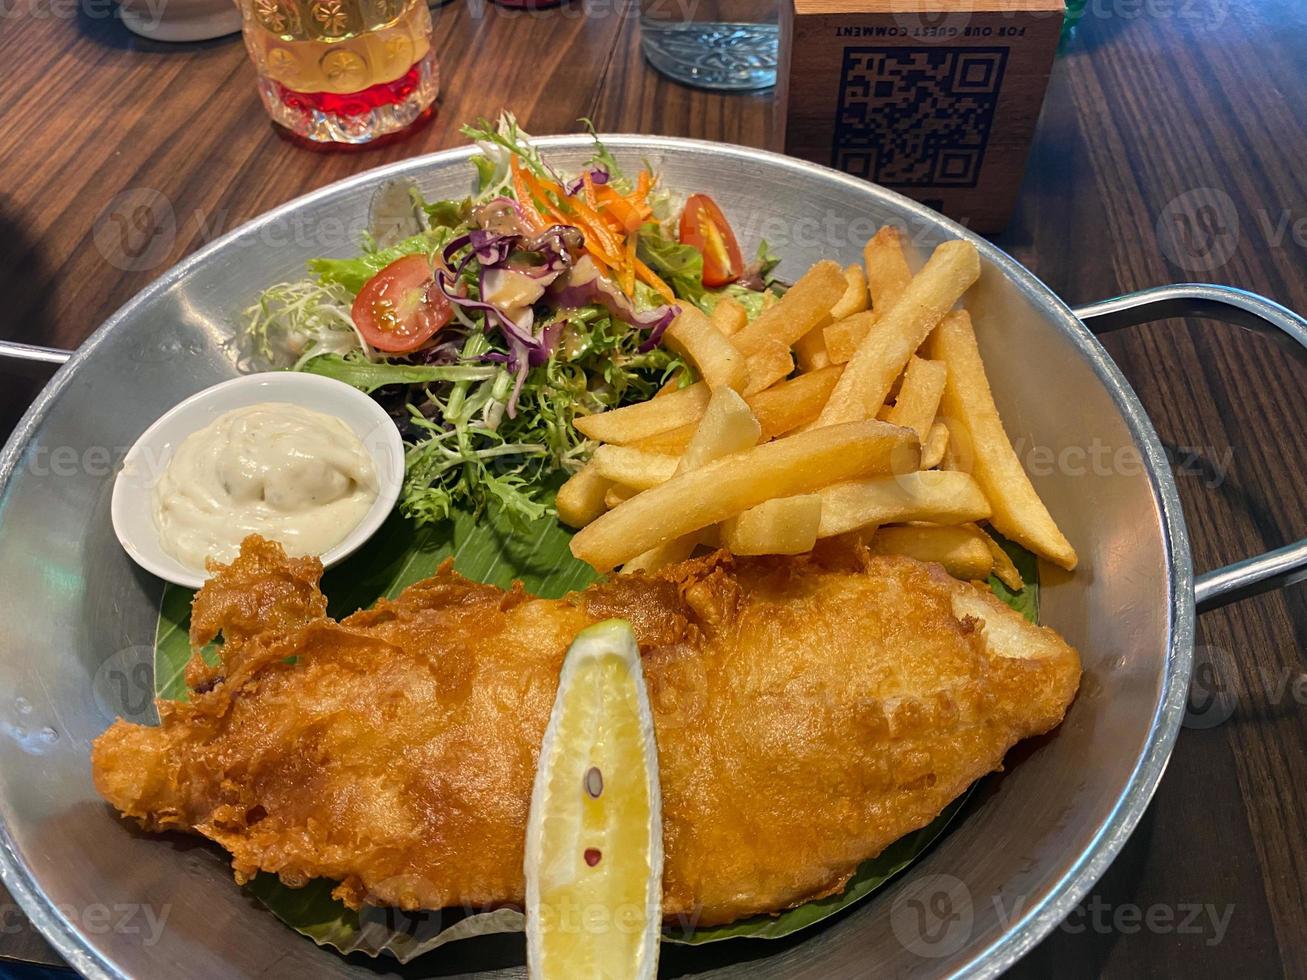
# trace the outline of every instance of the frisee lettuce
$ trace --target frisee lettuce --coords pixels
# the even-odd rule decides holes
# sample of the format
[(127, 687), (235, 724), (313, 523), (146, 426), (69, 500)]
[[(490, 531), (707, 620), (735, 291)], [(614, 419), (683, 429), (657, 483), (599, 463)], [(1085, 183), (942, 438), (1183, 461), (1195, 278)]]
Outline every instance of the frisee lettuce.
[(512, 196), (511, 187), (510, 158), (515, 155), (530, 172), (543, 179), (554, 180), (555, 176), (545, 164), (537, 149), (530, 142), (530, 136), (518, 126), (515, 116), (509, 112), (503, 112), (495, 123), (481, 117), (473, 124), (464, 125), (459, 132), (475, 141), (481, 151), (471, 161), (478, 174), (478, 200), (483, 201), (500, 196)]
[(316, 357), (329, 354), (342, 355), (354, 351), (366, 351), (366, 345), (355, 327), (350, 312), (353, 295), (339, 284), (308, 281), (277, 283), (264, 291), (255, 303), (243, 312), (244, 324), (234, 340), (242, 362), (253, 362), (262, 367), (299, 369)]

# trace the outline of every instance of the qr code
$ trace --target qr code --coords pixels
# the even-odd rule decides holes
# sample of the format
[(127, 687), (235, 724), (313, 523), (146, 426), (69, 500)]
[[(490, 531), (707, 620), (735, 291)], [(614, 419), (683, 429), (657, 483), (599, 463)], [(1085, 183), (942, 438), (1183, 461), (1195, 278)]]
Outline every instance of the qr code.
[(884, 185), (910, 187), (931, 186), (974, 187), (978, 181), (1002, 84), (1008, 51), (1006, 47), (941, 47), (908, 48), (896, 47), (850, 47), (845, 49), (833, 151), (834, 167)]

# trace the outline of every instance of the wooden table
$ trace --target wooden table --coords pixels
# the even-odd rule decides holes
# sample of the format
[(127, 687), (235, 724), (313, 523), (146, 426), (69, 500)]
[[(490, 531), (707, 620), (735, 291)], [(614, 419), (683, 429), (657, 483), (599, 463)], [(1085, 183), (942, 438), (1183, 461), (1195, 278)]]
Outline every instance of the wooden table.
[[(3, 337), (70, 348), (158, 273), (223, 231), (298, 194), (391, 160), (457, 144), (459, 123), (507, 105), (534, 134), (572, 131), (579, 116), (592, 118), (600, 130), (677, 134), (772, 147), (771, 95), (723, 96), (693, 91), (656, 77), (640, 60), (634, 12), (618, 2), (524, 17), (472, 0), (442, 9), (436, 24), (445, 88), (437, 119), (405, 142), (352, 154), (311, 154), (276, 137), (265, 119), (239, 38), (173, 47), (136, 40), (94, 0), (76, 12), (53, 0), (9, 0), (0, 28), (0, 295)], [(1234, 283), (1307, 311), (1307, 139), (1299, 109), (1307, 100), (1307, 11), (1291, 0), (1094, 0), (1057, 67), (1016, 217), (999, 242), (1073, 304), (1169, 281), (1196, 279)], [(1301, 976), (1307, 974), (1307, 711), (1302, 702), (1307, 589), (1253, 599), (1201, 617), (1199, 659), (1238, 700), (1233, 716), (1221, 726), (1184, 730), (1155, 801), (1125, 849), (1083, 907), (1013, 971), (1028, 976)], [(1289, 542), (1306, 532), (1307, 371), (1266, 340), (1213, 324), (1176, 321), (1106, 338), (1180, 465), (1179, 480), (1199, 570)], [(144, 202), (174, 223), (158, 242), (128, 239), (129, 250), (153, 249), (149, 263), (109, 261), (104, 228), (115, 212)], [(0, 956), (59, 962), (0, 891)], [(7, 431), (36, 383), (2, 378), (0, 417)], [(1187, 234), (1168, 259), (1157, 231), (1167, 223)]]

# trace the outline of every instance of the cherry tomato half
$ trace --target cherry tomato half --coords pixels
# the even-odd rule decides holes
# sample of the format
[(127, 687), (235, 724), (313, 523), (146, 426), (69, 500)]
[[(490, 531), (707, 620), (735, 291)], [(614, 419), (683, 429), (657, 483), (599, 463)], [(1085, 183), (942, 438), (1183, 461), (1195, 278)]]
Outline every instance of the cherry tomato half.
[(354, 301), (351, 312), (355, 324), (367, 342), (378, 350), (393, 353), (411, 352), (421, 346), (453, 318), (452, 306), (434, 281), (431, 265), (425, 255), (415, 254), (402, 257), (389, 264), (365, 283)]
[(711, 288), (723, 286), (738, 279), (745, 269), (739, 245), (729, 223), (713, 199), (705, 194), (694, 194), (687, 201), (680, 220), (679, 237), (681, 243), (694, 246), (702, 253), (704, 260), (703, 284)]

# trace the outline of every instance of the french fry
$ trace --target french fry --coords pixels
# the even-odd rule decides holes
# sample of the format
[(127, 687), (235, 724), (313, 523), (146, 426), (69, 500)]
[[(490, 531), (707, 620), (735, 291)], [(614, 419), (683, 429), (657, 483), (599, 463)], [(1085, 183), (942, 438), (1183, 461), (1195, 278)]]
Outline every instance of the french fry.
[(607, 491), (604, 499), (605, 509), (612, 509), (634, 496), (639, 492), (631, 488), (613, 484)]
[(622, 575), (640, 572), (651, 573), (667, 565), (686, 560), (692, 555), (699, 542), (699, 532), (693, 532), (679, 538), (657, 545), (625, 562), (621, 568)]
[(788, 345), (777, 341), (768, 343), (747, 358), (747, 381), (743, 390), (745, 395), (753, 395), (770, 387), (788, 376), (794, 369), (794, 360)]
[(826, 327), (821, 323), (794, 344), (794, 358), (800, 370), (805, 372), (815, 370), (829, 366), (831, 362), (825, 347), (824, 331)]
[(705, 413), (680, 459), (676, 473), (681, 474), (727, 455), (739, 453), (756, 446), (761, 435), (761, 427), (748, 404), (733, 389), (725, 388), (714, 393)]
[(761, 351), (771, 342), (778, 342), (788, 349), (827, 316), (848, 289), (843, 270), (835, 262), (824, 260), (815, 264), (770, 308), (765, 310), (751, 323), (731, 338), (736, 347), (748, 357)]
[(682, 312), (664, 333), (664, 342), (668, 347), (691, 362), (710, 389), (725, 387), (739, 390), (743, 387), (748, 377), (745, 357), (705, 314), (687, 303), (682, 305)]
[(720, 532), (722, 545), (735, 555), (794, 555), (810, 552), (816, 543), (821, 511), (821, 498), (816, 493), (798, 496), (775, 498), (758, 505), (722, 523)]
[(579, 418), (574, 422), (575, 428), (590, 440), (618, 445), (628, 445), (687, 424), (696, 423), (702, 416), (709, 401), (711, 392), (707, 384), (699, 382), (658, 398)]
[(875, 554), (902, 555), (926, 562), (941, 564), (950, 575), (968, 581), (986, 578), (994, 568), (994, 559), (984, 535), (973, 525), (949, 526), (913, 526), (879, 527), (868, 543), (868, 550)]
[(923, 521), (939, 524), (959, 524), (989, 518), (990, 506), (979, 486), (968, 474), (938, 471), (921, 471), (849, 481), (828, 486), (820, 490), (823, 503), (819, 536), (823, 538), (841, 534), (871, 525)]
[[(761, 434), (759, 423), (744, 400), (733, 389), (723, 388), (714, 392), (711, 400), (680, 460), (676, 473), (684, 473), (717, 459), (746, 450), (756, 445)], [(684, 560), (691, 555), (702, 537), (702, 528), (657, 545), (626, 562), (622, 569), (623, 574), (637, 571), (652, 572), (665, 565)]]
[(948, 428), (943, 422), (937, 421), (932, 423), (922, 448), (922, 470), (934, 469), (943, 462), (948, 448), (950, 433)]
[(558, 490), (555, 503), (559, 518), (563, 523), (575, 528), (582, 528), (603, 513), (606, 507), (605, 498), (613, 486), (612, 482), (600, 474), (592, 460), (566, 481)]
[(747, 312), (743, 306), (731, 297), (725, 296), (718, 300), (712, 311), (711, 318), (712, 322), (723, 335), (730, 337), (742, 330), (748, 321)]
[(875, 311), (866, 311), (832, 323), (824, 328), (823, 334), (827, 355), (832, 364), (843, 364), (849, 361), (878, 319), (879, 313)]
[(761, 425), (763, 440), (771, 439), (785, 434), (816, 419), (842, 371), (839, 365), (815, 370), (781, 382), (745, 398)]
[(667, 481), (675, 474), (679, 461), (678, 457), (649, 452), (630, 447), (611, 445), (602, 445), (594, 451), (591, 461), (598, 475), (609, 481), (634, 490), (643, 491)]
[[(842, 370), (838, 365), (806, 373), (779, 383), (744, 398), (761, 425), (761, 441), (766, 441), (788, 433), (816, 419)], [(697, 429), (697, 422), (689, 422), (679, 427), (649, 436), (632, 443), (636, 448), (652, 452), (674, 455), (682, 454)]]
[(631, 446), (645, 451), (678, 456), (682, 454), (697, 428), (697, 422), (691, 422), (673, 429), (652, 435), (635, 442)]
[(912, 278), (903, 250), (901, 234), (897, 228), (885, 225), (868, 242), (864, 248), (864, 265), (873, 308), (882, 313), (894, 306), (907, 288)]
[(943, 424), (948, 434), (943, 455), (938, 465), (939, 469), (971, 473), (971, 459), (969, 455), (969, 447), (961, 446), (961, 439), (967, 438), (961, 429), (960, 423), (951, 421), (946, 418), (939, 418), (937, 424)]
[(979, 276), (979, 260), (975, 247), (961, 239), (940, 244), (920, 272), (911, 281), (899, 300), (877, 321), (846, 366), (819, 419), (821, 424), (828, 425), (871, 417), (884, 402), (892, 384), (911, 356), (950, 309)]
[(999, 580), (1013, 592), (1020, 592), (1024, 587), (1024, 582), (1019, 571), (1009, 555), (995, 539), (981, 528), (976, 527), (976, 531), (981, 535), (990, 550), (994, 565), (993, 572)]
[(828, 427), (776, 440), (720, 459), (678, 475), (597, 518), (572, 538), (572, 554), (603, 573), (662, 543), (728, 519), (770, 499), (811, 493), (831, 484), (874, 474), (915, 470), (919, 462), (919, 447), (912, 432), (872, 420)]
[(913, 429), (924, 447), (937, 412), (947, 376), (947, 369), (942, 362), (924, 359), (913, 355), (909, 359), (898, 395), (887, 420), (891, 423)]
[(838, 321), (869, 309), (870, 304), (867, 283), (862, 269), (855, 265), (849, 265), (844, 270), (846, 289), (842, 297), (832, 308), (829, 315), (832, 321)]
[(656, 398), (661, 398), (673, 393), (681, 388), (681, 375), (684, 370), (678, 370), (675, 375), (669, 378), (652, 397)]
[(949, 420), (951, 448), (961, 439), (957, 452), (970, 457), (970, 471), (994, 509), (990, 522), (1003, 535), (1070, 571), (1077, 565), (1076, 553), (1049, 513), (1026, 474), (1006, 434), (992, 395), (969, 316), (961, 311), (945, 318), (932, 336), (929, 348), (932, 357), (946, 363), (948, 376), (940, 411)]
[(823, 368), (832, 363), (826, 350), (825, 331), (832, 322), (837, 322), (868, 309), (868, 297), (867, 284), (862, 270), (857, 265), (850, 265), (845, 269), (846, 291), (827, 316), (794, 344), (795, 356), (799, 366), (805, 372)]

